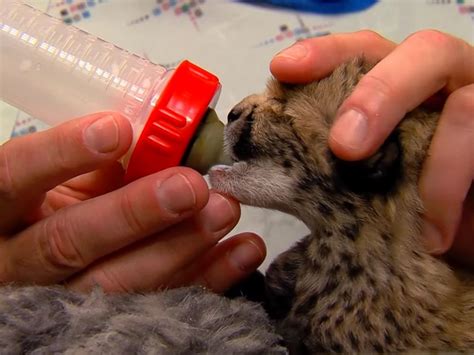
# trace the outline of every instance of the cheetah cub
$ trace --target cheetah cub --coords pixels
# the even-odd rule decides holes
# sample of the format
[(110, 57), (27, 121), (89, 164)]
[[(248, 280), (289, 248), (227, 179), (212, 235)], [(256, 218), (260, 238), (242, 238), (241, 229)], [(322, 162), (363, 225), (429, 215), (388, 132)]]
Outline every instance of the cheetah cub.
[(344, 352), (390, 352), (414, 349), (429, 350), (474, 349), (474, 274), (453, 269), (440, 259), (430, 256), (424, 249), (420, 236), (422, 206), (417, 189), (418, 179), (439, 115), (420, 109), (410, 112), (377, 152), (372, 157), (360, 162), (347, 162), (337, 159), (328, 148), (328, 132), (339, 106), (370, 67), (363, 59), (357, 58), (338, 68), (327, 78), (307, 85), (287, 86), (271, 80), (265, 94), (248, 96), (230, 112), (226, 129), (226, 149), (235, 162), (232, 166), (216, 166), (209, 172), (211, 185), (218, 191), (233, 196), (245, 204), (280, 210), (295, 215), (309, 227), (311, 233), (278, 257), (269, 268), (265, 276), (268, 310), (291, 353)]

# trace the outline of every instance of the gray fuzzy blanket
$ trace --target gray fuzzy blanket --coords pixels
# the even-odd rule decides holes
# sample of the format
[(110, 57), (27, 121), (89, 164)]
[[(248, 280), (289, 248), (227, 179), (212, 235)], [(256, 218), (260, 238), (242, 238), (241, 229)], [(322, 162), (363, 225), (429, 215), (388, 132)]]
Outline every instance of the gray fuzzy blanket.
[(87, 296), (71, 292), (61, 287), (1, 287), (0, 292), (0, 353), (5, 354), (48, 354), (55, 353), (78, 354), (283, 354), (287, 352), (280, 344), (280, 339), (276, 334), (262, 307), (258, 304), (242, 298), (232, 299), (217, 295), (196, 287), (183, 288), (145, 294), (104, 295), (99, 289)]

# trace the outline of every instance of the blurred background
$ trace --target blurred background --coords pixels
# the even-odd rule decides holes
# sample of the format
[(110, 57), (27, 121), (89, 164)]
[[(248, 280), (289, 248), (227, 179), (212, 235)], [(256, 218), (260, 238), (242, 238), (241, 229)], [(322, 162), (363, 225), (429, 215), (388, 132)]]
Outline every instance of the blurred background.
[[(298, 1), (278, 0), (270, 1), (194, 0), (31, 0), (25, 2), (58, 18), (128, 50), (167, 67), (175, 67), (182, 59), (187, 59), (217, 75), (222, 83), (222, 91), (216, 110), (224, 124), (227, 113), (236, 103), (249, 94), (263, 90), (270, 73), (268, 66), (273, 55), (299, 39), (322, 36), (332, 33), (371, 29), (398, 43), (411, 33), (424, 28), (432, 28), (444, 31), (474, 43), (474, 0), (314, 0)], [(244, 207), (241, 220), (234, 232), (253, 231), (264, 237), (267, 243), (269, 254), (261, 269), (265, 269), (274, 257), (308, 231), (304, 225), (292, 217), (281, 213), (248, 207)], [(26, 134), (47, 128), (45, 124), (0, 101), (0, 144), (14, 136)], [(284, 4), (293, 6), (270, 6)], [(302, 3), (309, 6), (295, 6)]]

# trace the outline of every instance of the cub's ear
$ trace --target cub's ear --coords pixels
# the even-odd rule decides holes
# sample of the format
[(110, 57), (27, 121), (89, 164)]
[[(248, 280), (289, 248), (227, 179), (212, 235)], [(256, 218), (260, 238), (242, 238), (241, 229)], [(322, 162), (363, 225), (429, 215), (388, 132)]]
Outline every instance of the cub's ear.
[(337, 181), (353, 192), (360, 194), (381, 194), (390, 193), (396, 185), (401, 177), (401, 169), (402, 153), (397, 132), (393, 133), (376, 153), (367, 159), (359, 161), (344, 161), (335, 157), (335, 175)]

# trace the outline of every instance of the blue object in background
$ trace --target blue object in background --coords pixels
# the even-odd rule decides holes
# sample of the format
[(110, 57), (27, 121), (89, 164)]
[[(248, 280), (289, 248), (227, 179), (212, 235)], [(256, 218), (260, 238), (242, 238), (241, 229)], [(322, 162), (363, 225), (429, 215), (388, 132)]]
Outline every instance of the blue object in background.
[(364, 10), (374, 5), (379, 0), (238, 0), (238, 1), (249, 4), (266, 6), (280, 8), (284, 8), (297, 11), (317, 13), (320, 14), (345, 14)]

